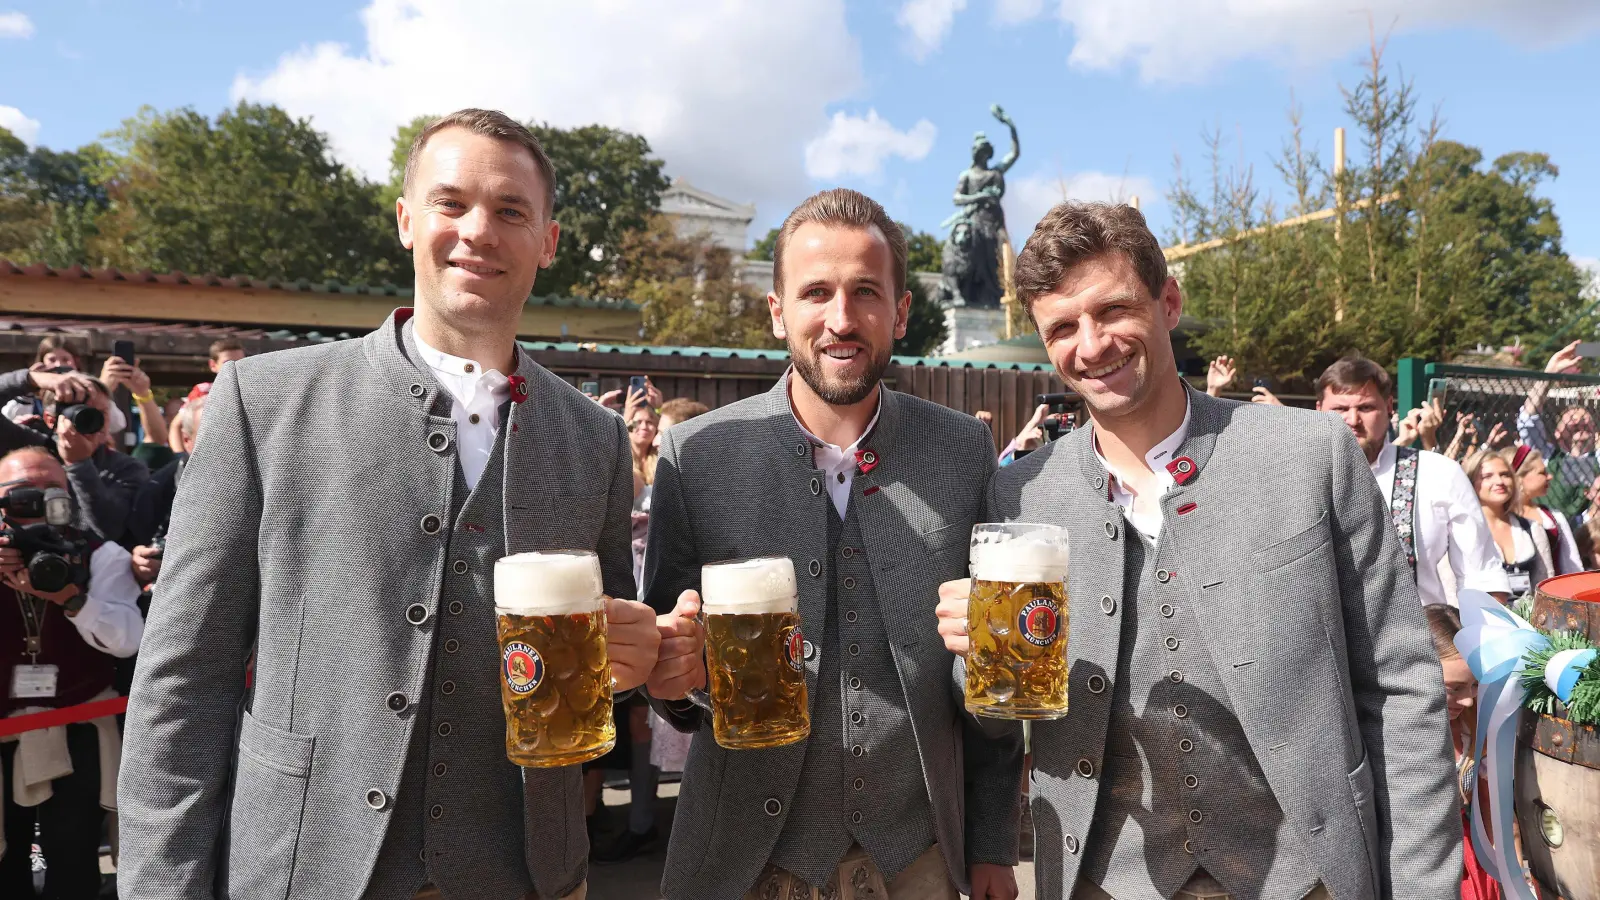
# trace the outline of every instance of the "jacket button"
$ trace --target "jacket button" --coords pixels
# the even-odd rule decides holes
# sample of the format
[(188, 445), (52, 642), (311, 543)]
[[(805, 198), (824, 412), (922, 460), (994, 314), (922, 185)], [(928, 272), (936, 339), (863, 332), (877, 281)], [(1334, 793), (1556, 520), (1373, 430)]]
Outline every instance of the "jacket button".
[(862, 811), (856, 810), (851, 815), (851, 821), (855, 824), (860, 824), (864, 818)]
[(856, 623), (858, 620), (858, 613), (854, 610), (850, 610), (846, 612), (845, 617), (847, 623)]
[(1117, 525), (1113, 522), (1109, 521), (1105, 523), (1105, 530), (1108, 537), (1114, 540), (1116, 539), (1118, 530)]
[(841, 556), (847, 559), (852, 558), (854, 554), (854, 548), (846, 546), (841, 551)]
[(452, 733), (452, 725), (448, 722), (441, 722), (437, 727), (437, 732), (440, 736), (447, 737)]
[(1191, 809), (1188, 814), (1189, 819), (1192, 823), (1197, 824), (1201, 823), (1204, 818), (1204, 814), (1199, 809)]
[(1186, 839), (1183, 844), (1184, 852), (1190, 855), (1194, 855), (1194, 851), (1192, 841)]
[(782, 803), (776, 798), (768, 798), (764, 804), (764, 810), (767, 815), (775, 817), (781, 813), (782, 809)]
[(409, 702), (405, 694), (398, 692), (393, 692), (387, 696), (386, 701), (388, 708), (395, 712), (402, 712), (409, 706)]
[(428, 441), (430, 448), (437, 452), (443, 452), (448, 448), (450, 441), (448, 436), (442, 432), (434, 432), (429, 435)]
[(1187, 754), (1192, 753), (1194, 747), (1193, 742), (1189, 739), (1185, 738), (1180, 741), (1178, 746), (1181, 752)]
[(1160, 608), (1160, 612), (1163, 617), (1170, 618), (1175, 614), (1175, 607), (1170, 604), (1163, 604)]
[(464, 606), (460, 600), (455, 600), (450, 602), (448, 609), (449, 613), (453, 616), (458, 616), (463, 612)]
[(450, 695), (454, 693), (456, 689), (456, 685), (452, 680), (447, 680), (441, 683), (441, 692), (446, 695)]
[(1105, 478), (1102, 476), (1096, 476), (1093, 482), (1094, 486), (1097, 490), (1105, 488)]
[(424, 396), (425, 390), (422, 384), (418, 383), (413, 383), (410, 387), (410, 392), (413, 397), (420, 398)]
[(1100, 601), (1100, 607), (1103, 613), (1107, 615), (1114, 615), (1116, 610), (1116, 601), (1109, 595), (1104, 595)]
[(865, 755), (865, 748), (860, 745), (854, 745), (851, 749), (852, 756), (859, 758)]
[(466, 574), (469, 569), (468, 563), (464, 560), (456, 560), (452, 567), (455, 574), (462, 575)]
[(853, 781), (852, 785), (855, 790), (864, 790), (865, 783), (864, 778), (858, 776)]
[(859, 656), (860, 648), (858, 644), (851, 643), (848, 648), (849, 655), (853, 657)]
[(847, 590), (855, 588), (857, 583), (855, 578), (847, 576), (844, 580), (844, 586)]
[(858, 691), (862, 689), (862, 683), (859, 677), (852, 676), (849, 681), (849, 689)]
[(812, 559), (809, 563), (808, 570), (812, 577), (820, 577), (822, 566), (820, 560)]
[(1184, 781), (1187, 787), (1191, 789), (1194, 789), (1198, 787), (1198, 780), (1197, 776), (1190, 774), (1185, 777)]
[(380, 810), (386, 808), (388, 801), (388, 797), (383, 791), (376, 789), (370, 789), (366, 795), (366, 802), (369, 807), (374, 810)]
[(808, 451), (808, 445), (803, 442), (796, 445), (795, 455), (798, 457), (804, 457)]
[(862, 714), (858, 711), (851, 712), (850, 720), (853, 725), (860, 725), (863, 720)]
[(441, 819), (445, 813), (442, 805), (436, 804), (431, 807), (429, 813), (430, 817), (435, 820)]
[(459, 642), (455, 639), (447, 639), (444, 643), (444, 649), (447, 654), (453, 654), (457, 652), (459, 648)]
[(443, 777), (447, 771), (447, 765), (443, 762), (438, 762), (433, 769), (433, 774), (437, 777)]
[(1169, 651), (1174, 651), (1178, 649), (1181, 643), (1175, 636), (1170, 636), (1165, 639), (1164, 644)]
[(811, 493), (815, 496), (820, 495), (821, 489), (821, 483), (818, 477), (813, 476), (809, 481)]
[(812, 642), (806, 639), (803, 643), (803, 657), (808, 660), (814, 658), (815, 654), (815, 648)]
[(1188, 717), (1188, 710), (1185, 704), (1178, 704), (1173, 707), (1173, 712), (1176, 717), (1181, 719)]
[(1079, 849), (1079, 841), (1075, 836), (1069, 835), (1064, 838), (1064, 846), (1069, 854), (1076, 855)]
[(1169, 678), (1172, 683), (1181, 683), (1184, 681), (1185, 677), (1182, 672), (1175, 670), (1169, 673)]
[(1090, 759), (1084, 758), (1078, 761), (1076, 768), (1079, 775), (1086, 778), (1093, 778), (1094, 774), (1094, 766)]
[(421, 519), (420, 524), (421, 530), (426, 534), (432, 535), (438, 533), (442, 526), (442, 521), (439, 516), (432, 514), (428, 514)]
[(1161, 569), (1156, 572), (1156, 577), (1159, 582), (1164, 584), (1169, 582), (1171, 578), (1171, 573), (1167, 570)]
[(1103, 693), (1106, 687), (1106, 682), (1103, 676), (1096, 674), (1090, 676), (1087, 682), (1087, 686), (1089, 691), (1094, 694), (1098, 694)]
[(426, 606), (419, 603), (408, 606), (406, 614), (407, 621), (414, 625), (420, 626), (426, 622), (430, 614)]

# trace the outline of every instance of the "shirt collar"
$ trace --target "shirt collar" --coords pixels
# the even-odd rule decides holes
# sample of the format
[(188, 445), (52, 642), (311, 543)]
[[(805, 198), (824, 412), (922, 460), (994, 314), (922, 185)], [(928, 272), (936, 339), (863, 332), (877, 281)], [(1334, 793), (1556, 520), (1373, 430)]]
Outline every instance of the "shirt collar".
[[(1152, 471), (1163, 477), (1165, 481), (1173, 481), (1167, 466), (1176, 456), (1179, 449), (1187, 438), (1193, 406), (1185, 392), (1186, 406), (1185, 414), (1178, 428), (1170, 435), (1154, 446), (1145, 456), (1145, 461)], [(1098, 442), (1094, 441), (1093, 447), (1097, 460), (1111, 476), (1116, 487), (1120, 488), (1121, 479), (1099, 451)]]
[(1371, 468), (1374, 475), (1381, 479), (1386, 474), (1395, 467), (1397, 459), (1397, 446), (1391, 442), (1386, 444), (1381, 450), (1378, 459), (1371, 464)]
[(826, 451), (828, 456), (854, 461), (854, 454), (874, 431), (881, 416), (883, 405), (880, 385), (877, 407), (871, 420), (861, 436), (848, 447), (841, 447), (827, 442), (811, 433), (799, 419), (792, 406), (792, 397), (787, 400), (790, 412), (797, 426), (813, 446)]
[(498, 402), (509, 396), (509, 379), (497, 369), (483, 369), (474, 361), (448, 354), (431, 346), (418, 335), (413, 334), (418, 351), (424, 362), (437, 374), (451, 377), (451, 385), (467, 384), (476, 386), (480, 384), (488, 389)]

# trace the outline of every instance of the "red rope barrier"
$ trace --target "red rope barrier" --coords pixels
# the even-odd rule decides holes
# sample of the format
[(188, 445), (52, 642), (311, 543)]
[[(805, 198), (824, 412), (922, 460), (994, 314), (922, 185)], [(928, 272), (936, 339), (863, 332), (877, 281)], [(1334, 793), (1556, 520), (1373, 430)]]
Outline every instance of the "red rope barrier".
[(63, 725), (80, 723), (125, 712), (127, 705), (127, 697), (115, 697), (109, 699), (26, 715), (0, 719), (0, 738), (31, 731)]

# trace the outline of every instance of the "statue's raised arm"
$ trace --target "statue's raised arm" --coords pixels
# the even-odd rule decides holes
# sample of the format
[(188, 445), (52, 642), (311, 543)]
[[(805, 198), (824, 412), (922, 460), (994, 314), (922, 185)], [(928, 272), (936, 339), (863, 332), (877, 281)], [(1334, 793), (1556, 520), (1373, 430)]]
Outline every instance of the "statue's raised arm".
[(1011, 140), (1011, 151), (994, 167), (1003, 172), (1008, 171), (1020, 156), (1020, 146), (1016, 126), (1012, 120), (999, 104), (993, 104), (990, 110), (996, 119), (1007, 126)]

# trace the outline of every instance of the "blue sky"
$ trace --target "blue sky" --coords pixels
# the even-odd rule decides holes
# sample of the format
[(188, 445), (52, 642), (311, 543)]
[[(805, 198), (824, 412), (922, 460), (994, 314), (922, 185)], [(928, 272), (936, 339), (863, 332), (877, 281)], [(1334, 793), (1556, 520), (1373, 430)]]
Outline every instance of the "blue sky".
[[(49, 147), (72, 147), (94, 139), (143, 105), (216, 111), (242, 97), (278, 102), (331, 134), (341, 159), (380, 178), (394, 124), (419, 113), (481, 104), (567, 126), (596, 121), (646, 133), (675, 176), (758, 208), (753, 240), (811, 190), (843, 183), (877, 196), (899, 218), (930, 231), (948, 214), (956, 175), (967, 163), (972, 132), (984, 129), (1004, 153), (1003, 129), (987, 112), (999, 101), (1017, 122), (1024, 147), (1009, 180), (1008, 216), (1018, 242), (1041, 212), (1064, 194), (1100, 198), (1138, 193), (1158, 232), (1170, 225), (1164, 194), (1178, 154), (1196, 177), (1205, 174), (1203, 128), (1223, 131), (1229, 162), (1253, 166), (1262, 187), (1279, 187), (1269, 162), (1286, 136), (1290, 92), (1303, 108), (1308, 141), (1328, 156), (1334, 127), (1346, 123), (1339, 84), (1355, 85), (1366, 51), (1367, 13), (1321, 0), (958, 0), (656, 3), (644, 0), (589, 4), (492, 0), (282, 0), (270, 5), (197, 0), (0, 0), (0, 122)], [(1480, 147), (1488, 158), (1516, 149), (1549, 152), (1562, 174), (1544, 190), (1554, 200), (1573, 256), (1600, 258), (1600, 151), (1594, 139), (1600, 69), (1600, 0), (1364, 0), (1381, 30), (1390, 29), (1387, 62), (1414, 80), (1424, 117), (1439, 106), (1448, 138)]]

